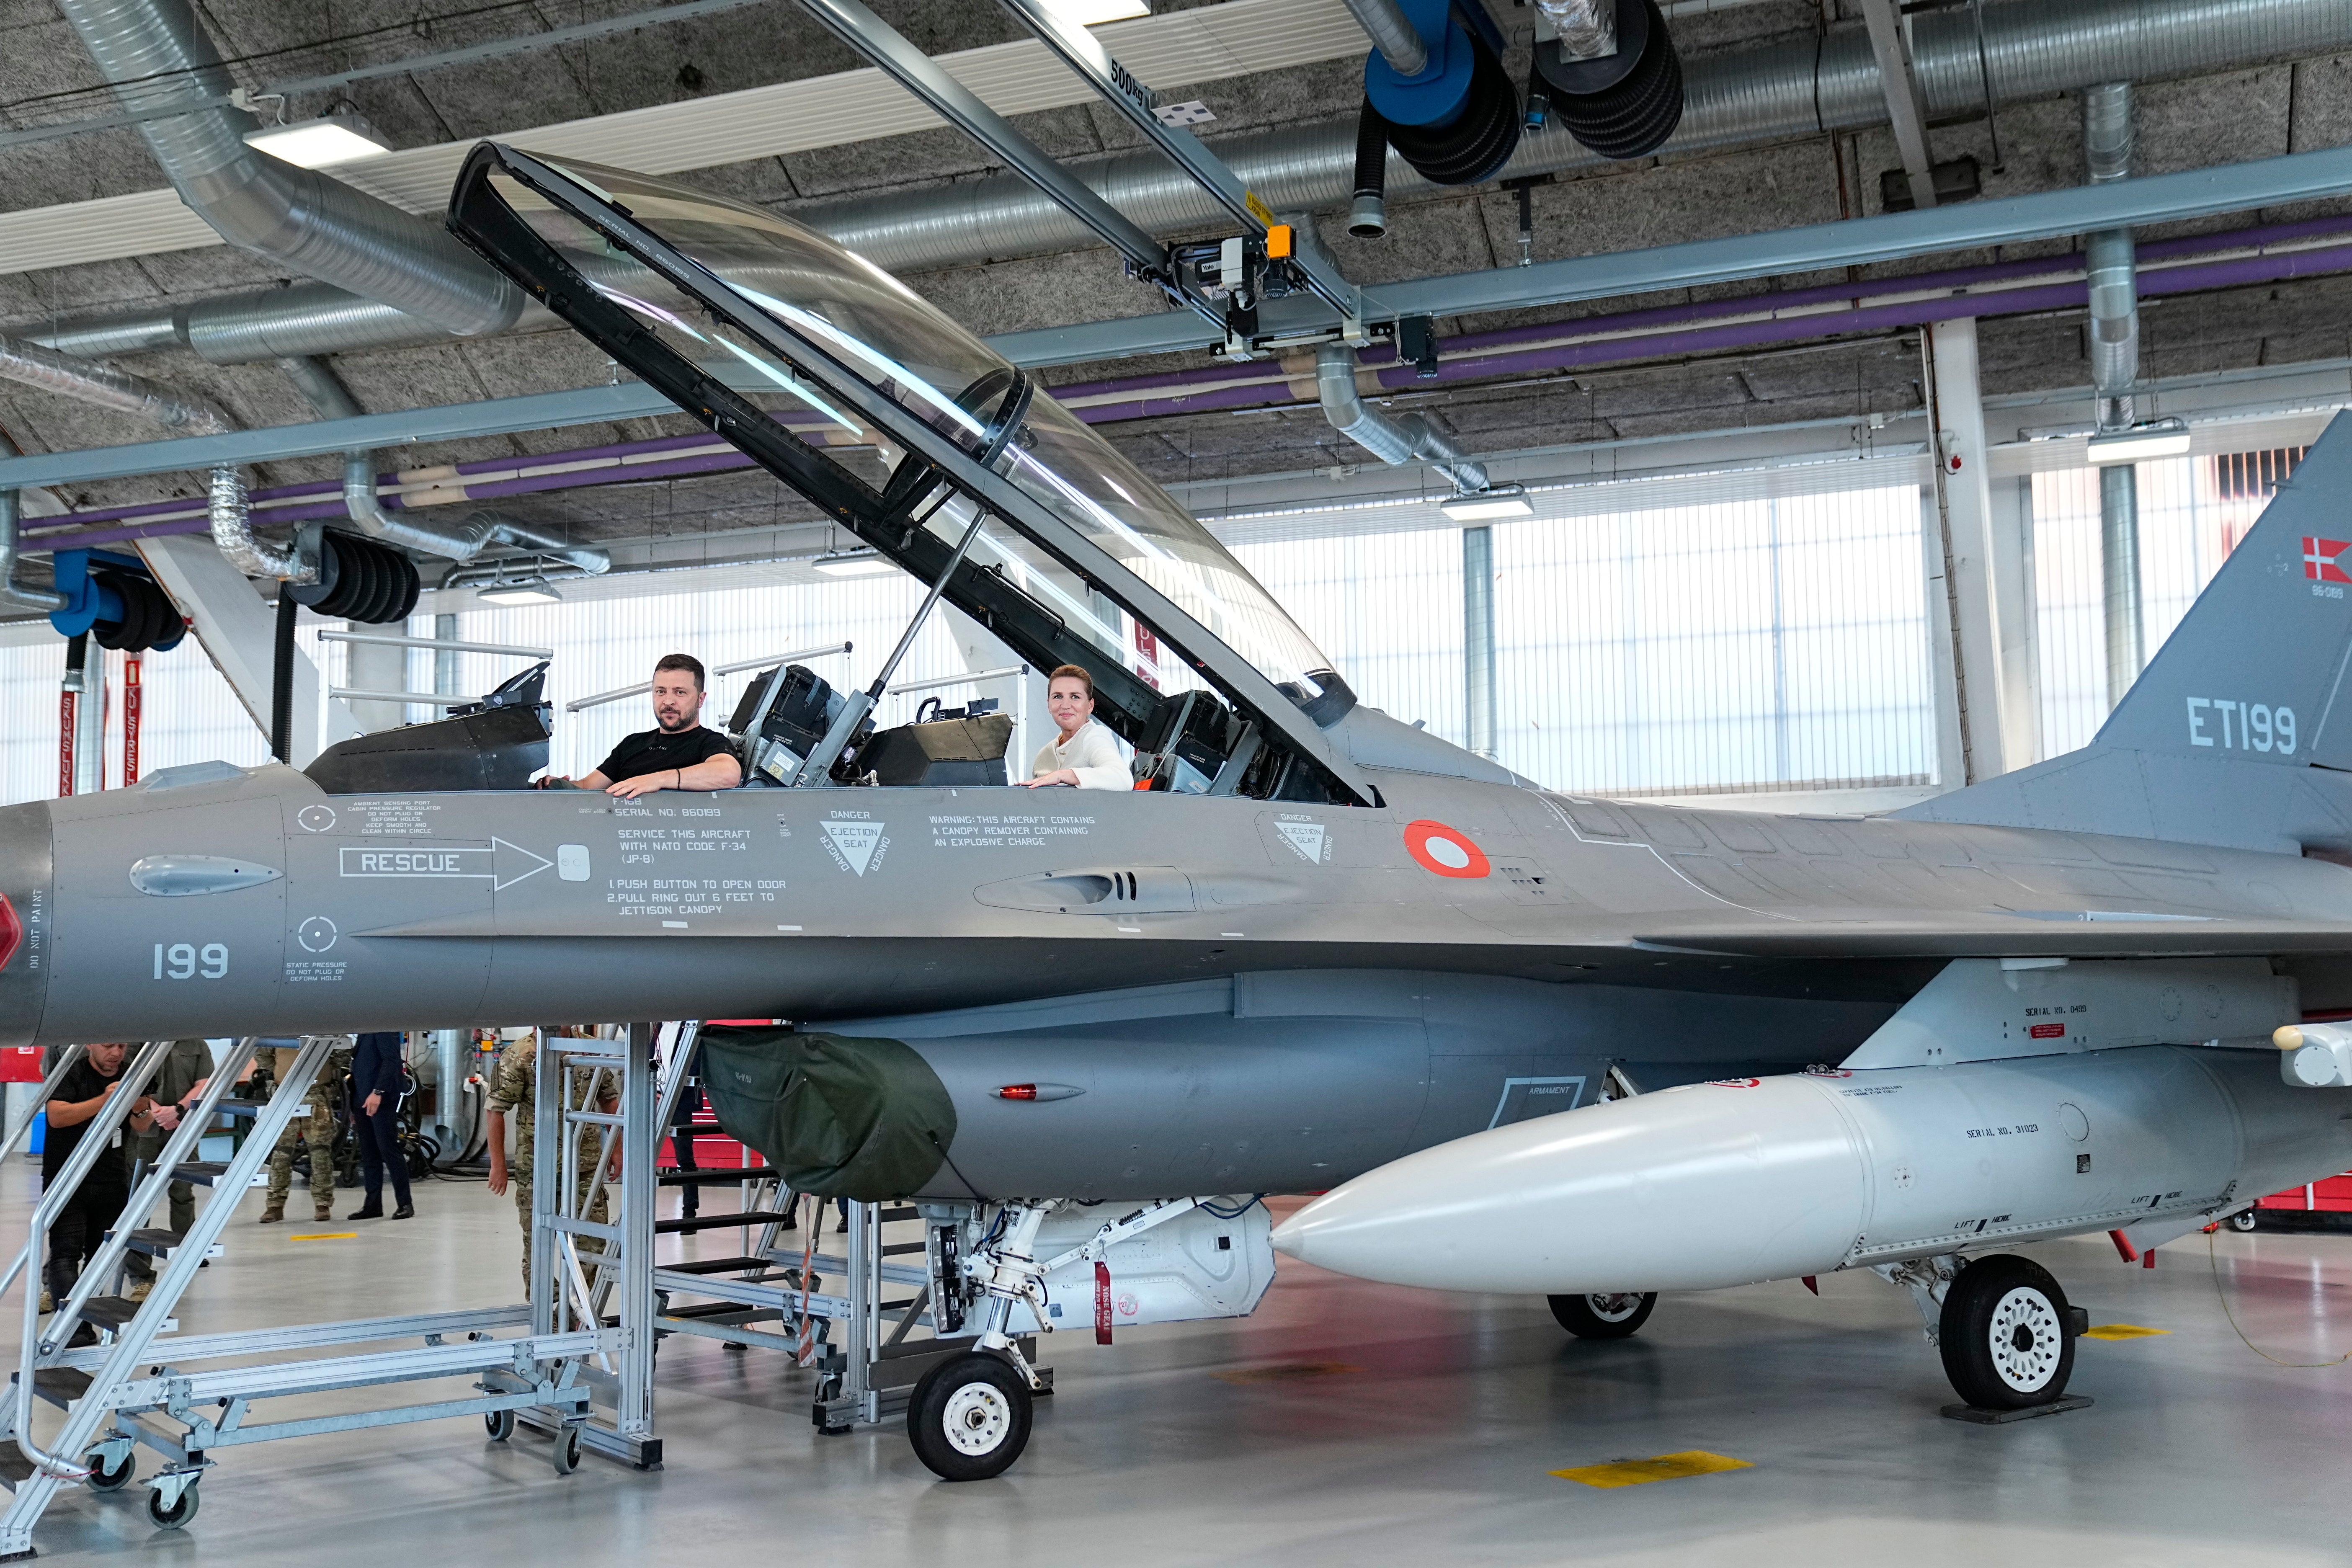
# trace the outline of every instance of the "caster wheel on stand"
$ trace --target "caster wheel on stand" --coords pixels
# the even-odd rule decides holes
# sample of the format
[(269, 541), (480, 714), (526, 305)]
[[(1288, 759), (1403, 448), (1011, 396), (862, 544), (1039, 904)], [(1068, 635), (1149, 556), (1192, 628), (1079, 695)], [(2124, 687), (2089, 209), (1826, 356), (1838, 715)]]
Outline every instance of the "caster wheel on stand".
[(2068, 1331), (2069, 1307), (2057, 1281), (2039, 1265), (2015, 1255), (1997, 1255), (1971, 1261), (1950, 1284), (1942, 1310), (1938, 1335), (1940, 1354), (1949, 1380), (1968, 1405), (1989, 1410), (2017, 1410), (2055, 1403), (2063, 1396), (2074, 1359), (2074, 1342)]
[(1033, 1394), (1020, 1373), (998, 1356), (973, 1352), (932, 1368), (918, 1385), (908, 1409), (908, 1429), (911, 1445), (922, 1463), (945, 1481), (989, 1479), (1003, 1473), (1020, 1457), (1031, 1434)]
[(89, 1456), (85, 1462), (92, 1467), (85, 1483), (93, 1490), (104, 1492), (120, 1490), (134, 1478), (136, 1467), (135, 1453), (124, 1457), (117, 1468), (107, 1469), (98, 1455)]
[(485, 1413), (483, 1419), (489, 1440), (499, 1442), (509, 1440), (515, 1429), (516, 1417), (512, 1409)]
[(1549, 1296), (1548, 1300), (1555, 1319), (1565, 1331), (1581, 1339), (1609, 1339), (1627, 1337), (1640, 1330), (1655, 1306), (1657, 1292), (1641, 1293), (1611, 1293)]
[(148, 1510), (152, 1523), (160, 1530), (177, 1530), (183, 1528), (197, 1515), (200, 1500), (199, 1486), (192, 1484), (182, 1492), (176, 1503), (168, 1508), (163, 1504), (163, 1492), (152, 1492), (148, 1503)]
[(553, 1443), (551, 1461), (556, 1473), (560, 1475), (570, 1475), (577, 1469), (582, 1453), (582, 1440), (580, 1429), (575, 1426), (566, 1426)]
[(2248, 1209), (2231, 1216), (2227, 1223), (2232, 1230), (2241, 1233), (2252, 1233), (2259, 1227), (2257, 1210)]

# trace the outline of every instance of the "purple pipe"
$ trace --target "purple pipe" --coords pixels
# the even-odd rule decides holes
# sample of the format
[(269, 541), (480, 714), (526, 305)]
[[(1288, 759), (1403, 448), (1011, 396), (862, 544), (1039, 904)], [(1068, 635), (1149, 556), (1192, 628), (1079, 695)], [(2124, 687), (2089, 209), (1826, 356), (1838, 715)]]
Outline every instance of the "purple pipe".
[[(1961, 318), (2080, 307), (2085, 303), (2085, 283), (2074, 280), (1766, 320), (1511, 352), (1513, 345), (1559, 334), (1562, 323), (1512, 328), (1448, 339), (1454, 353), (1430, 380), (1441, 384), (1681, 353), (1699, 353), (1921, 325)], [(1849, 299), (1868, 289), (1954, 289), (2042, 274), (2081, 259), (2052, 258), (1673, 306), (1590, 319), (1577, 325), (1587, 331), (1700, 322), (1711, 318)], [(1276, 370), (1241, 384), (1180, 390), (1234, 379), (1233, 367), (1218, 366), (1062, 386), (1062, 397), (1119, 391), (1162, 392), (1075, 410), (1089, 425), (1259, 405), (1286, 400), (1288, 377)], [(2172, 268), (2141, 275), (2140, 294), (2152, 297), (2352, 271), (2352, 245), (2277, 255), (2260, 255)], [(545, 492), (606, 484), (657, 480), (751, 467), (750, 459), (731, 451), (666, 461), (531, 477), (467, 487), (470, 500)], [(92, 546), (208, 530), (203, 518), (139, 524), (135, 518), (185, 508), (182, 500), (94, 510), (26, 530), (28, 535), (80, 530), (44, 542)], [(2143, 261), (2352, 232), (2352, 214), (2218, 235), (2150, 242), (2138, 249)], [(566, 462), (677, 450), (709, 443), (708, 434), (693, 434), (533, 456), (523, 463)], [(1428, 384), (1384, 344), (1360, 355), (1384, 388)], [(268, 522), (340, 518), (344, 510), (338, 499), (268, 509)], [(331, 480), (255, 491), (256, 500), (304, 496), (340, 497)], [(456, 464), (459, 475), (515, 467), (520, 459), (506, 458)], [(87, 529), (87, 523), (122, 521), (116, 529)]]

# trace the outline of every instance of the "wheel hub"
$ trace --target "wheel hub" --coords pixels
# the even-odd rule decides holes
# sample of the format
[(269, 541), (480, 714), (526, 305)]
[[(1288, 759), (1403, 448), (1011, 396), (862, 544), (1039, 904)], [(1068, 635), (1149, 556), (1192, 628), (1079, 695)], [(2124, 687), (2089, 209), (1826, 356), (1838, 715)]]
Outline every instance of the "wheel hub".
[(996, 1387), (985, 1382), (974, 1382), (959, 1388), (949, 1397), (942, 1414), (942, 1424), (948, 1442), (961, 1453), (973, 1458), (986, 1455), (1001, 1445), (1012, 1428), (1013, 1415), (1009, 1403)]
[(1992, 1366), (2005, 1385), (2020, 1393), (2036, 1393), (2047, 1385), (2057, 1373), (2063, 1343), (2063, 1327), (2055, 1305), (2040, 1290), (2021, 1287), (2007, 1292), (1995, 1306), (1989, 1327)]
[(1620, 1322), (1631, 1318), (1641, 1307), (1643, 1297), (1638, 1293), (1606, 1293), (1588, 1295), (1588, 1305), (1596, 1317), (1605, 1322)]

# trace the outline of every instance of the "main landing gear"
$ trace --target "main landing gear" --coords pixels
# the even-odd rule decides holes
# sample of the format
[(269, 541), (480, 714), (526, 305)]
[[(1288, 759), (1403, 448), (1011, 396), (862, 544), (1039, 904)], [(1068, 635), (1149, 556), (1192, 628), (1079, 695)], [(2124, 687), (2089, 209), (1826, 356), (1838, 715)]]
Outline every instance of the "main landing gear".
[(1657, 1292), (1639, 1293), (1625, 1292), (1549, 1296), (1548, 1301), (1558, 1324), (1570, 1334), (1586, 1339), (1616, 1339), (1632, 1336), (1644, 1324), (1657, 1301)]
[(1912, 1290), (1931, 1342), (1937, 1346), (1948, 1379), (1967, 1406), (1981, 1412), (2023, 1411), (2056, 1404), (2063, 1399), (2074, 1362), (2074, 1342), (2088, 1327), (2087, 1313), (2070, 1305), (2054, 1278), (2038, 1264), (2016, 1255), (1994, 1255), (1974, 1259), (1948, 1255), (1874, 1268), (1874, 1272)]

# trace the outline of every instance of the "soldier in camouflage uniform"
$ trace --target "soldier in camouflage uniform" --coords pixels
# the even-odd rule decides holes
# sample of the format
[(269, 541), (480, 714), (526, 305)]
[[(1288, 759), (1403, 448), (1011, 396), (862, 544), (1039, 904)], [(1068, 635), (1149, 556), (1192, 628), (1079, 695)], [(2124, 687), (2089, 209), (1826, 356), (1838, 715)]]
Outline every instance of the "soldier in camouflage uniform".
[[(522, 1278), (527, 1289), (530, 1284), (534, 1171), (537, 1040), (528, 1036), (506, 1045), (491, 1075), (488, 1101), (488, 1191), (499, 1196), (512, 1184), (523, 1238)], [(618, 1110), (617, 1077), (599, 1068), (570, 1067), (568, 1102), (576, 1107), (593, 1096), (597, 1109), (607, 1113)], [(576, 1136), (575, 1156), (579, 1174), (575, 1207), (587, 1203), (589, 1190), (595, 1183), (600, 1129), (583, 1126)], [(607, 1221), (609, 1187), (598, 1187), (584, 1217), (596, 1224)], [(510, 1114), (515, 1120), (515, 1156), (511, 1172), (505, 1153), (506, 1121)], [(602, 1253), (602, 1242), (594, 1238), (579, 1237), (575, 1248), (583, 1255)]]
[[(349, 1072), (353, 1047), (351, 1036), (339, 1037), (307, 1092), (304, 1109), (289, 1122), (270, 1157), (267, 1201), (259, 1224), (281, 1222), (289, 1194), (296, 1153), (306, 1143), (309, 1149), (310, 1188), (315, 1221), (331, 1220), (336, 1180), (332, 1149), (336, 1122), (336, 1087)], [(275, 1071), (280, 1083), (294, 1063), (298, 1051), (282, 1047), (276, 1051)]]

